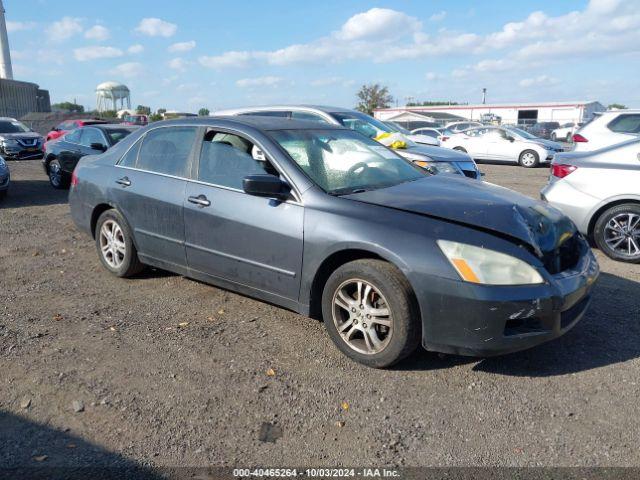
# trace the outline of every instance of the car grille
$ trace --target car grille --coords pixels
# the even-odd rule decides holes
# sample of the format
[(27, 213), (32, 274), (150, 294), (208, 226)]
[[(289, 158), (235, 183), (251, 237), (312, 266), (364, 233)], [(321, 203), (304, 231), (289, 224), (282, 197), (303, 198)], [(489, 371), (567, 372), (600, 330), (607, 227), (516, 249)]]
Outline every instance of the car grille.
[(574, 268), (577, 264), (580, 258), (582, 249), (582, 241), (580, 236), (576, 233), (571, 238), (567, 240), (557, 249), (544, 255), (543, 260), (545, 267), (549, 273), (554, 274), (559, 273)]
[(36, 138), (32, 138), (34, 139), (19, 139), (17, 140), (22, 146), (27, 147), (33, 147), (37, 145), (38, 139)]

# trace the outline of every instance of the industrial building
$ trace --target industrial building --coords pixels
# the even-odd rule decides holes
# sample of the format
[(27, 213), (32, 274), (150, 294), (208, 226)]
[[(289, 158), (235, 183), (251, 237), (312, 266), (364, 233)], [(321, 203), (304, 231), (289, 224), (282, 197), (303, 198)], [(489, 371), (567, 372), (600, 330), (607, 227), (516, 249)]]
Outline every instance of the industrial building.
[(449, 116), (478, 121), (499, 118), (502, 124), (532, 124), (538, 122), (557, 122), (561, 124), (571, 122), (584, 122), (590, 120), (596, 112), (601, 112), (607, 110), (602, 104), (596, 101), (576, 101), (574, 102), (553, 102), (494, 104), (423, 106), (378, 109), (374, 111), (374, 116), (381, 120), (410, 120), (411, 114), (415, 113), (416, 120), (425, 120), (431, 116), (436, 123), (439, 123), (437, 119)]
[(33, 83), (14, 80), (11, 62), (4, 8), (1, 0), (0, 1), (0, 116), (5, 116), (19, 118), (30, 112), (51, 112), (49, 91), (40, 89), (39, 86)]

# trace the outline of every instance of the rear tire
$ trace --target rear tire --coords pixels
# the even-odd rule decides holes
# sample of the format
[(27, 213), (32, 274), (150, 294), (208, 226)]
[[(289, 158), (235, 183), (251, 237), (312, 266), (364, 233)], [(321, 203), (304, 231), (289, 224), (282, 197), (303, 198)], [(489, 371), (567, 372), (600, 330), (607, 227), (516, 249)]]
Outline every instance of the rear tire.
[(539, 157), (538, 153), (533, 150), (525, 150), (520, 154), (519, 159), (519, 163), (522, 167), (529, 168), (536, 168), (539, 164)]
[(104, 267), (113, 274), (119, 277), (129, 277), (138, 273), (143, 270), (144, 266), (138, 259), (137, 251), (133, 242), (133, 237), (130, 228), (122, 215), (115, 209), (105, 211), (101, 214), (96, 223), (95, 236), (96, 245), (99, 257)]
[(421, 341), (421, 325), (417, 306), (409, 283), (396, 267), (384, 261), (371, 259), (363, 259), (350, 262), (340, 267), (330, 276), (325, 285), (322, 298), (322, 310), (325, 326), (332, 340), (345, 355), (358, 362), (374, 368), (384, 368), (395, 364), (415, 351)]
[(58, 189), (68, 189), (70, 185), (70, 179), (68, 175), (63, 171), (59, 162), (57, 159), (52, 159), (48, 164), (47, 169), (50, 183), (53, 188)]
[(615, 260), (631, 263), (640, 263), (640, 204), (629, 203), (615, 206), (608, 209), (602, 213), (596, 221), (593, 233), (594, 241), (603, 253), (609, 257)]

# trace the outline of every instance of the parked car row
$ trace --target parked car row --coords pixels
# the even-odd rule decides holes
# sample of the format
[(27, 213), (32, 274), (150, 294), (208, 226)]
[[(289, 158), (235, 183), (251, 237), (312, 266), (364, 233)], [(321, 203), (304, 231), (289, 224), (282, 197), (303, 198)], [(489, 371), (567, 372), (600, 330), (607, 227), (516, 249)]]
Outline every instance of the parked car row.
[(121, 278), (134, 275), (148, 264), (264, 300), (307, 315), (322, 318), (332, 341), (348, 357), (371, 367), (387, 367), (406, 357), (420, 345), (432, 351), (472, 355), (494, 355), (528, 348), (564, 334), (580, 320), (588, 307), (600, 268), (587, 242), (565, 215), (544, 203), (491, 184), (459, 175), (436, 174), (420, 166), (424, 153), (407, 156), (415, 148), (456, 152), (436, 147), (387, 148), (376, 140), (388, 127), (348, 110), (289, 106), (285, 109), (235, 110), (224, 116), (175, 120), (154, 124), (132, 132), (105, 152), (80, 158), (71, 178), (69, 200), (72, 218), (78, 227), (94, 239), (98, 256), (105, 269)]

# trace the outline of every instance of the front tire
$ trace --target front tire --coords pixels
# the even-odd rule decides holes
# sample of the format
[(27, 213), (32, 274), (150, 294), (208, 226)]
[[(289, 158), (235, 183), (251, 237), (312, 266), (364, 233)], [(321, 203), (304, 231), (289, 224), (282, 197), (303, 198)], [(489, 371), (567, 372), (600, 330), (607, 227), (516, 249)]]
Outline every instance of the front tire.
[(525, 150), (520, 154), (519, 159), (519, 163), (522, 167), (529, 168), (536, 168), (539, 164), (539, 157), (538, 153), (533, 150)]
[(610, 208), (601, 214), (595, 224), (593, 235), (595, 242), (602, 252), (612, 259), (632, 263), (640, 263), (640, 204), (629, 203), (615, 206)]
[(348, 357), (365, 365), (376, 368), (383, 368), (391, 366), (411, 354), (420, 343), (421, 331), (418, 310), (408, 281), (396, 267), (384, 261), (371, 259), (364, 259), (350, 262), (340, 267), (329, 277), (324, 288), (322, 300), (323, 319), (329, 335), (338, 348)]
[(102, 213), (98, 219), (95, 230), (95, 237), (96, 245), (99, 257), (104, 267), (113, 274), (119, 277), (129, 277), (138, 273), (144, 268), (143, 264), (139, 261), (130, 228), (120, 213), (115, 208)]
[(63, 171), (59, 162), (57, 159), (54, 159), (49, 162), (47, 169), (50, 183), (53, 188), (58, 189), (68, 189), (70, 185), (70, 180), (67, 174)]

